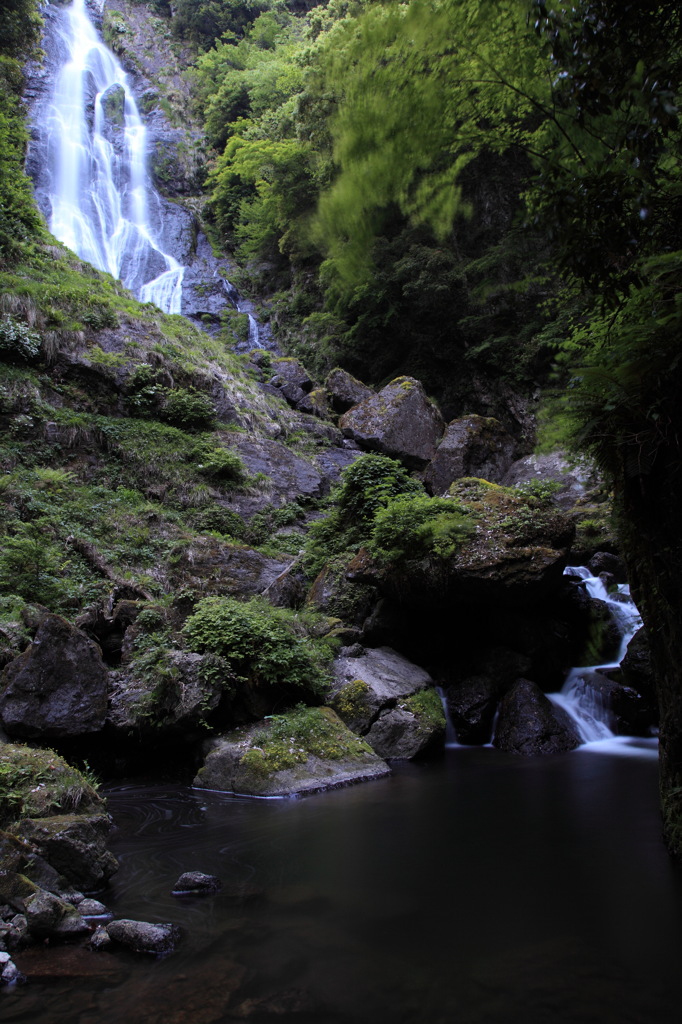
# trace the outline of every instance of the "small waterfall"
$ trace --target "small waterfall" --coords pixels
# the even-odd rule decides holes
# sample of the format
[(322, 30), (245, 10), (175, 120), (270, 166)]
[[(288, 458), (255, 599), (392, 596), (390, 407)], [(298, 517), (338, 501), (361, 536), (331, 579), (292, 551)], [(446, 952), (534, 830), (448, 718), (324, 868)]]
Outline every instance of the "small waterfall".
[(181, 313), (184, 267), (161, 249), (154, 236), (149, 203), (155, 196), (146, 169), (146, 131), (120, 63), (100, 40), (87, 11), (85, 0), (74, 0), (61, 16), (59, 32), (64, 61), (57, 75), (47, 115), (48, 161), (51, 182), (48, 195), (50, 206), (49, 226), (53, 234), (82, 258), (119, 279), (143, 301), (151, 302), (168, 313)]
[(590, 596), (606, 604), (618, 628), (621, 639), (616, 659), (611, 662), (585, 667), (574, 668), (569, 672), (561, 692), (548, 695), (555, 704), (565, 709), (575, 723), (583, 744), (612, 739), (616, 736), (613, 730), (614, 720), (612, 713), (599, 691), (590, 685), (590, 676), (595, 673), (617, 668), (625, 655), (629, 642), (643, 622), (631, 598), (628, 584), (619, 585), (616, 591), (609, 594), (602, 579), (593, 576), (586, 567), (566, 567), (565, 575), (577, 576), (582, 580)]

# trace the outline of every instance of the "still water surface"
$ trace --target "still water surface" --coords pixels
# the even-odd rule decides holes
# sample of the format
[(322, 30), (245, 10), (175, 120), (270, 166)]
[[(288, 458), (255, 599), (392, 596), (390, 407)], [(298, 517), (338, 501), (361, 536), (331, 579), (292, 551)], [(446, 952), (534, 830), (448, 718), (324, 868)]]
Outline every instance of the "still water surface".
[[(294, 801), (250, 801), (171, 786), (129, 787), (111, 791), (108, 803), (119, 828), (113, 846), (122, 866), (105, 898), (118, 916), (180, 923), (185, 934), (177, 953), (163, 959), (65, 949), (16, 956), (31, 981), (0, 996), (0, 1021), (39, 1024), (217, 1024), (234, 1020), (364, 1024), (535, 1024), (589, 1022), (601, 1024), (666, 1024), (678, 1021), (682, 986), (682, 878), (661, 846), (657, 799), (657, 765), (652, 751), (625, 757), (585, 750), (545, 759), (523, 760), (488, 748), (450, 749), (441, 763), (398, 768), (390, 779)], [(217, 896), (176, 898), (169, 892), (184, 869), (219, 874), (227, 888)]]

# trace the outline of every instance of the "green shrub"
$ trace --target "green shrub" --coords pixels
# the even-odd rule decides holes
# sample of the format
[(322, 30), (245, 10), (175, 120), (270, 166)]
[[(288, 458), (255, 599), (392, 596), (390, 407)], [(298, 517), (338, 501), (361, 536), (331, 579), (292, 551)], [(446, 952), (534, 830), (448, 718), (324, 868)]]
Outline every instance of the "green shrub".
[(316, 574), (329, 558), (368, 542), (371, 537), (376, 514), (398, 495), (405, 494), (423, 495), (423, 487), (418, 481), (410, 477), (406, 469), (396, 461), (381, 455), (367, 454), (360, 457), (343, 471), (340, 485), (335, 488), (329, 498), (330, 512), (322, 519), (312, 523), (307, 537), (305, 564), (309, 573)]
[(386, 507), (378, 510), (369, 546), (371, 552), (379, 561), (395, 563), (410, 558), (428, 557), (449, 558), (455, 554), (459, 546), (471, 536), (474, 528), (472, 521), (457, 503), (447, 498), (432, 498), (422, 494), (400, 495), (390, 501)]
[(16, 534), (3, 538), (3, 550), (0, 556), (0, 588), (6, 593), (16, 594), (28, 601), (34, 601), (51, 606), (59, 599), (61, 589), (64, 554), (53, 541), (53, 535), (50, 522), (43, 517), (29, 523), (16, 523)]
[(208, 448), (200, 455), (201, 461), (196, 467), (198, 471), (210, 478), (222, 481), (231, 481), (236, 482), (242, 480), (244, 476), (244, 468), (240, 457), (231, 451), (223, 448)]
[(174, 388), (176, 389), (166, 389), (161, 410), (161, 418), (173, 425), (186, 429), (211, 427), (215, 418), (215, 412), (213, 404), (209, 397), (194, 389)]
[(37, 357), (40, 350), (41, 340), (38, 334), (30, 329), (26, 324), (8, 315), (4, 315), (0, 320), (0, 355), (7, 359), (19, 358), (23, 360), (31, 360)]
[(182, 630), (187, 649), (200, 653), (208, 652), (226, 659), (232, 672), (242, 681), (254, 686), (292, 687), (306, 690), (312, 695), (319, 695), (325, 690), (332, 653), (329, 643), (311, 636), (308, 622), (286, 609), (275, 608), (258, 598), (245, 602), (225, 597), (210, 597), (199, 602), (194, 613), (186, 622)]

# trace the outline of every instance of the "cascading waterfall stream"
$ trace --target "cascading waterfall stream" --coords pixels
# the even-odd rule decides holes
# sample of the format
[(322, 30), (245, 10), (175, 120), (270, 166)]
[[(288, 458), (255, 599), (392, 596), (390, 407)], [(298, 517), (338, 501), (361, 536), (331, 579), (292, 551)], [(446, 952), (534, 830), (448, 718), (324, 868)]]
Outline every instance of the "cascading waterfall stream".
[(615, 734), (611, 727), (613, 716), (601, 696), (589, 683), (590, 674), (617, 668), (625, 655), (629, 642), (642, 624), (640, 615), (630, 596), (629, 586), (625, 584), (619, 585), (616, 591), (609, 593), (602, 579), (594, 577), (586, 567), (567, 567), (564, 574), (578, 577), (582, 580), (590, 596), (606, 604), (618, 628), (621, 637), (619, 650), (614, 660), (596, 665), (573, 668), (568, 675), (561, 692), (548, 695), (553, 702), (564, 709), (574, 721), (583, 744), (614, 739)]
[(150, 211), (150, 199), (157, 199), (148, 178), (146, 162), (146, 131), (120, 63), (100, 40), (86, 8), (85, 0), (75, 0), (63, 13), (59, 31), (65, 59), (57, 76), (48, 113), (48, 162), (51, 174), (49, 227), (53, 234), (83, 259), (118, 278), (143, 301), (151, 302), (168, 313), (181, 313), (183, 266), (161, 248), (155, 238)]

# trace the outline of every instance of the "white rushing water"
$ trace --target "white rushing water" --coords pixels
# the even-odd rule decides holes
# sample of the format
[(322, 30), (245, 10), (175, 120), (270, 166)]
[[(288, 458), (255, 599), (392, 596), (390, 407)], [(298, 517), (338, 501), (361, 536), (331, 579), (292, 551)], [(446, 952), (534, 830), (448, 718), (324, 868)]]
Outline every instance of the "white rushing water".
[(48, 162), (51, 172), (49, 227), (53, 234), (84, 260), (122, 280), (142, 301), (151, 302), (166, 312), (181, 313), (183, 267), (160, 247), (155, 237), (150, 216), (150, 201), (158, 201), (147, 174), (146, 131), (120, 63), (101, 41), (90, 18), (84, 0), (75, 0), (64, 12), (59, 31), (66, 59), (57, 76), (48, 113)]
[(583, 743), (601, 745), (609, 749), (627, 744), (629, 738), (617, 737), (613, 729), (614, 719), (612, 712), (600, 693), (590, 683), (590, 674), (617, 668), (625, 655), (629, 642), (642, 624), (640, 615), (630, 596), (629, 585), (621, 584), (610, 594), (601, 578), (593, 576), (586, 567), (567, 567), (564, 574), (579, 577), (583, 582), (590, 596), (604, 603), (617, 626), (620, 637), (619, 650), (613, 660), (590, 666), (576, 667), (569, 672), (561, 692), (548, 695), (555, 704), (565, 709), (575, 723)]

